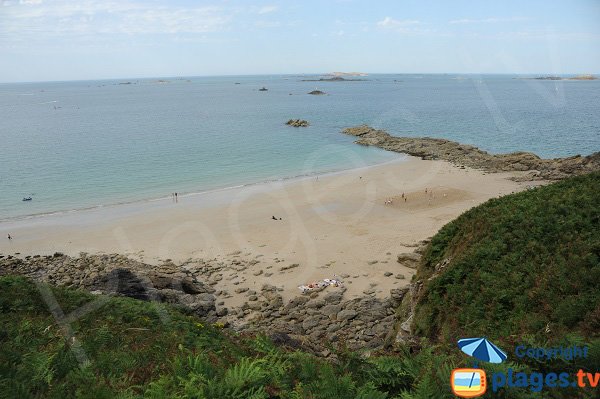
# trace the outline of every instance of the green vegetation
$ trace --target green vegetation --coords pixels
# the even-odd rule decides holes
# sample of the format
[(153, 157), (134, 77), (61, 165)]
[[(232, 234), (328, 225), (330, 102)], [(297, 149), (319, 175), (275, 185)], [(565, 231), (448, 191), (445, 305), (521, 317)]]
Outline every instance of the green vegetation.
[[(42, 295), (45, 289), (26, 279), (12, 276), (0, 277), (0, 398), (328, 398), (399, 399), (453, 398), (448, 382), (452, 368), (471, 366), (473, 361), (456, 348), (456, 338), (487, 336), (509, 353), (509, 361), (499, 365), (479, 364), (489, 373), (508, 370), (550, 372), (600, 371), (600, 260), (600, 173), (595, 173), (491, 201), (471, 210), (443, 228), (431, 241), (415, 279), (423, 281), (414, 317), (416, 332), (423, 338), (416, 346), (395, 348), (394, 352), (365, 354), (338, 351), (335, 363), (304, 352), (276, 346), (265, 337), (242, 336), (203, 322), (182, 310), (127, 298), (111, 297), (98, 307), (71, 319), (72, 337), (58, 325)], [(516, 359), (511, 350), (517, 342), (533, 346), (588, 345), (591, 353), (587, 359), (542, 361)], [(562, 389), (540, 393), (515, 388), (486, 394), (487, 398), (593, 398), (599, 390)], [(98, 297), (81, 291), (49, 287), (66, 316)]]
[[(516, 194), (494, 199), (468, 211), (441, 229), (433, 238), (427, 249), (415, 279), (424, 282), (417, 299), (413, 323), (414, 333), (435, 344), (439, 351), (455, 352), (457, 339), (469, 337), (487, 337), (509, 352), (509, 362), (498, 366), (488, 365), (484, 369), (497, 371), (510, 367), (529, 372), (566, 372), (574, 374), (580, 369), (589, 372), (600, 372), (600, 210), (600, 173), (596, 172)], [(530, 347), (589, 346), (590, 353), (587, 359), (540, 361), (529, 359), (515, 359), (514, 349), (519, 343)], [(599, 387), (594, 390), (558, 390), (549, 398), (596, 397)], [(517, 396), (518, 389), (509, 391)]]
[[(180, 310), (127, 298), (111, 298), (101, 307), (72, 322), (75, 339), (65, 339), (35, 284), (23, 277), (0, 277), (0, 398), (162, 398), (347, 398), (380, 399), (398, 397), (409, 399), (413, 390), (434, 393), (446, 384), (452, 364), (432, 355), (431, 349), (409, 357), (408, 351), (395, 356), (383, 356), (366, 359), (354, 353), (339, 353), (339, 363), (333, 364), (300, 351), (287, 351), (277, 347), (264, 337), (240, 337), (215, 326), (202, 323), (194, 316), (182, 314)], [(66, 315), (98, 297), (83, 292), (60, 288), (52, 288), (55, 297)], [(82, 364), (76, 353), (85, 353), (85, 360)], [(445, 397), (449, 397), (450, 391), (446, 388)], [(79, 344), (83, 352), (76, 351)]]
[[(416, 333), (434, 341), (455, 342), (457, 337), (474, 336), (486, 336), (511, 344), (528, 334), (544, 342), (558, 341), (573, 331), (589, 339), (600, 331), (600, 192), (600, 173), (594, 173), (490, 201), (465, 213), (441, 229), (431, 242), (416, 279), (426, 281), (419, 299), (415, 320)], [(445, 259), (449, 259), (437, 278), (427, 281), (436, 271), (436, 265), (443, 265)]]

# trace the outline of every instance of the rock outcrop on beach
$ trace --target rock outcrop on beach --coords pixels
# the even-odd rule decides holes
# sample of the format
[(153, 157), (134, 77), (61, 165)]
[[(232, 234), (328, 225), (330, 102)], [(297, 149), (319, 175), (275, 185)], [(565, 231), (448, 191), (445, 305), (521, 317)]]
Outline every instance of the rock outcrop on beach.
[(563, 158), (543, 159), (532, 153), (526, 152), (518, 152), (506, 154), (491, 154), (474, 146), (462, 144), (449, 140), (425, 137), (421, 138), (403, 137), (392, 136), (385, 131), (376, 129), (366, 125), (343, 129), (343, 133), (358, 137), (357, 144), (379, 147), (386, 150), (404, 153), (429, 160), (445, 160), (457, 165), (480, 169), (490, 172), (507, 172), (512, 171), (529, 172), (515, 179), (522, 180), (560, 180), (570, 176), (579, 175), (592, 172), (600, 169), (600, 151), (584, 157), (580, 155)]
[(286, 125), (294, 127), (307, 127), (309, 126), (309, 122), (305, 120), (297, 119), (291, 119), (286, 122)]
[(239, 308), (229, 312), (229, 325), (236, 325), (236, 329), (254, 333), (283, 334), (324, 355), (328, 355), (327, 346), (339, 347), (341, 343), (350, 350), (379, 348), (394, 339), (392, 333), (395, 320), (395, 308), (400, 302), (405, 292), (403, 289), (392, 289), (389, 298), (381, 299), (371, 295), (344, 301), (344, 288), (325, 290), (319, 293), (315, 292), (309, 295), (299, 295), (285, 304), (275, 286), (265, 285), (260, 292), (252, 296)]
[(125, 296), (146, 301), (158, 301), (183, 306), (191, 310), (199, 316), (210, 321), (216, 320), (216, 314), (214, 289), (198, 280), (188, 272), (168, 262), (157, 266), (151, 266), (119, 254), (101, 255), (90, 255), (82, 253), (76, 258), (67, 256), (57, 252), (52, 256), (38, 256), (19, 258), (11, 256), (0, 256), (0, 274), (14, 274), (29, 277), (36, 281), (48, 283), (59, 286), (84, 289), (92, 293)]
[[(363, 297), (346, 298), (344, 294), (346, 290), (343, 286), (332, 286), (298, 295), (285, 302), (280, 292), (282, 288), (267, 284), (258, 289), (243, 280), (233, 292), (218, 287), (226, 272), (258, 268), (256, 259), (233, 258), (227, 261), (192, 259), (177, 265), (168, 260), (158, 265), (150, 265), (118, 254), (96, 255), (81, 253), (79, 257), (72, 257), (57, 253), (52, 256), (32, 256), (20, 257), (9, 255), (0, 255), (0, 275), (22, 275), (37, 281), (65, 287), (83, 289), (95, 294), (126, 296), (145, 301), (163, 302), (188, 309), (206, 321), (219, 323), (240, 332), (263, 333), (286, 345), (298, 345), (319, 355), (326, 356), (330, 354), (328, 347), (343, 347), (354, 350), (380, 348), (393, 342), (395, 336), (394, 327), (396, 323), (395, 309), (400, 305), (408, 289), (404, 288), (391, 289), (388, 297), (378, 298), (374, 289), (365, 290)], [(224, 300), (237, 296), (241, 305), (226, 307)], [(410, 256), (405, 254), (402, 257), (404, 263)]]

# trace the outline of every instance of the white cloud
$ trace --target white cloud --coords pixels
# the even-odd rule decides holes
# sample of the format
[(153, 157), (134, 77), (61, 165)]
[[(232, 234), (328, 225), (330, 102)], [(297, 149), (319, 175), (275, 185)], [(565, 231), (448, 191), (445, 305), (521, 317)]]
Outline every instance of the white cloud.
[(430, 29), (423, 27), (420, 21), (416, 20), (397, 20), (391, 17), (387, 16), (382, 20), (377, 22), (376, 25), (378, 28), (405, 35), (418, 35), (429, 34), (434, 33)]
[(278, 8), (277, 6), (271, 5), (269, 6), (265, 6), (259, 9), (258, 14), (266, 14), (271, 13), (277, 10)]
[(502, 17), (493, 17), (481, 19), (471, 19), (467, 18), (454, 20), (449, 21), (450, 24), (470, 24), (489, 23), (512, 22), (525, 21), (530, 19), (528, 18), (515, 16), (517, 17), (500, 18)]
[(231, 13), (217, 7), (175, 7), (166, 5), (135, 0), (116, 1), (112, 0), (83, 0), (79, 1), (59, 0), (52, 2), (52, 4), (44, 3), (40, 0), (21, 0), (20, 4), (10, 3), (0, 15), (0, 37), (14, 36), (24, 40), (34, 40), (42, 36), (82, 34), (92, 35), (113, 33), (136, 34), (165, 33), (205, 33), (218, 31), (224, 29), (231, 18)]
[(397, 28), (417, 25), (421, 23), (417, 20), (397, 20), (392, 18), (388, 16), (389, 17), (386, 17), (382, 20), (377, 22), (377, 26), (384, 28)]

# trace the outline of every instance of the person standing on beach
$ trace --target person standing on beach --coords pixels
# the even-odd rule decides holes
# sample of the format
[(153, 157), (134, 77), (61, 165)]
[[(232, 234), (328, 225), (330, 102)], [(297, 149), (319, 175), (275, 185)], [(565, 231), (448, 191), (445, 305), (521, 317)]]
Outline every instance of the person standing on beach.
[(175, 201), (177, 204), (178, 200), (178, 194), (176, 191), (174, 195), (175, 195)]
[(12, 240), (12, 238), (10, 234), (7, 235), (8, 240)]

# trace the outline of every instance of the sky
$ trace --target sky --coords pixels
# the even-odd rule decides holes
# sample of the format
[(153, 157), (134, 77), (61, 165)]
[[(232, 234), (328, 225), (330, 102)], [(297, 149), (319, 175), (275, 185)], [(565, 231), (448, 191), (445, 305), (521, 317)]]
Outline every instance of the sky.
[(311, 73), (339, 71), (358, 71), (372, 73), (502, 73), (537, 74), (600, 73), (600, 0), (543, 1), (389, 0), (212, 0), (0, 0), (0, 82), (6, 82), (188, 76)]

